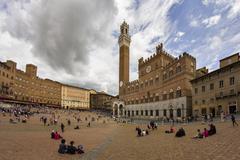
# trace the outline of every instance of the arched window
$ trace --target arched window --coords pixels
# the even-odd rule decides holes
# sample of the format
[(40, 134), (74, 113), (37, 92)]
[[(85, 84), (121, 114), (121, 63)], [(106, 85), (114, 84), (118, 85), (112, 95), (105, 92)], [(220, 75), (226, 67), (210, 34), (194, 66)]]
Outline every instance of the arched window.
[(145, 116), (148, 116), (148, 110), (145, 110)]
[(167, 73), (165, 71), (163, 74), (163, 80), (167, 79)]
[(176, 96), (177, 97), (181, 97), (182, 96), (181, 87), (177, 87)]
[(181, 117), (181, 109), (179, 107), (177, 110), (177, 117)]
[(139, 115), (139, 111), (137, 110), (136, 112), (136, 116), (138, 116)]
[(176, 73), (182, 72), (181, 71), (181, 66), (177, 66), (176, 69)]
[(145, 87), (149, 86), (148, 85), (148, 81), (146, 79), (145, 83)]
[(167, 110), (165, 108), (163, 111), (163, 116), (167, 116)]
[(173, 108), (169, 109), (170, 118), (173, 118), (173, 109), (171, 109)]
[(132, 109), (132, 116), (134, 116), (134, 111)]
[(181, 90), (177, 90), (176, 93), (176, 97), (181, 97), (182, 95)]

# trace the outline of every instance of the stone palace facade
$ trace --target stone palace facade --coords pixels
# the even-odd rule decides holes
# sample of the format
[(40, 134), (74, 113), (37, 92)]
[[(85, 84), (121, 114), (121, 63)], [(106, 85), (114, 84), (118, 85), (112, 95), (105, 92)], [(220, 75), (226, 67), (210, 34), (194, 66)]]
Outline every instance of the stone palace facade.
[(119, 46), (119, 100), (113, 103), (113, 115), (116, 117), (126, 117), (146, 119), (153, 118), (151, 119), (156, 119), (164, 117), (174, 118), (179, 117), (186, 117), (192, 113), (191, 107), (192, 101), (192, 86), (190, 81), (194, 79), (196, 72), (196, 59), (187, 53), (184, 53), (178, 57), (174, 57), (165, 51), (162, 44), (160, 44), (156, 47), (156, 51), (153, 55), (146, 59), (140, 58), (138, 61), (138, 79), (133, 81), (129, 81), (129, 68), (130, 46), (131, 38), (129, 34), (129, 25), (124, 21), (120, 27)]

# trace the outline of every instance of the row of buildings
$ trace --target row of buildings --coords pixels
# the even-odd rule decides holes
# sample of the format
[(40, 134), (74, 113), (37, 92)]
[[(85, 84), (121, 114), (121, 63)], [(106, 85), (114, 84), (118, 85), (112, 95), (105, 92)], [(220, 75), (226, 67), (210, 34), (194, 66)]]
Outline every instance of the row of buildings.
[(205, 115), (210, 113), (214, 116), (223, 112), (227, 114), (236, 112), (240, 110), (240, 83), (240, 57), (238, 53), (220, 60), (220, 68), (209, 73), (207, 67), (196, 69), (196, 59), (186, 52), (178, 57), (175, 57), (166, 52), (163, 48), (163, 44), (158, 45), (154, 54), (146, 59), (140, 58), (138, 61), (138, 79), (133, 81), (129, 81), (129, 51), (131, 40), (129, 33), (129, 25), (124, 21), (120, 27), (119, 46), (119, 100), (113, 104), (113, 112), (114, 116), (123, 117), (146, 118), (160, 118), (165, 116), (170, 118)]
[(48, 79), (42, 79), (37, 76), (37, 66), (30, 64), (26, 64), (26, 70), (24, 71), (17, 69), (17, 63), (13, 61), (9, 60), (5, 62), (0, 62), (0, 101), (4, 102), (20, 104), (43, 105), (51, 107), (71, 108), (76, 109), (89, 109), (91, 108), (96, 109), (103, 108), (111, 110), (111, 103), (113, 98), (115, 97), (103, 92), (97, 92), (91, 89), (87, 89), (70, 85), (64, 84)]

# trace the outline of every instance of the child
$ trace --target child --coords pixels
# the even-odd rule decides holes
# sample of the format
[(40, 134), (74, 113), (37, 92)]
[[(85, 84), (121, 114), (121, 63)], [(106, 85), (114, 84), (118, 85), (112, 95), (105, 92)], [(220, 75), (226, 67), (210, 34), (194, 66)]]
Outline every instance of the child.
[(198, 138), (202, 139), (203, 138), (203, 134), (201, 132), (199, 128), (197, 131), (198, 132), (196, 136), (192, 138), (196, 139)]

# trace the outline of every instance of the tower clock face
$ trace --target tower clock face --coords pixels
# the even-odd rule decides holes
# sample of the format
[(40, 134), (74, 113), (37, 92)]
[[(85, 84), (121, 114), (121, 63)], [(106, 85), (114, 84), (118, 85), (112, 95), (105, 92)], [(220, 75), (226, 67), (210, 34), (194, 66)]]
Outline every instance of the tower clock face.
[(146, 71), (148, 74), (151, 70), (151, 66), (147, 66)]
[(123, 85), (123, 81), (120, 81), (119, 86), (122, 87)]

